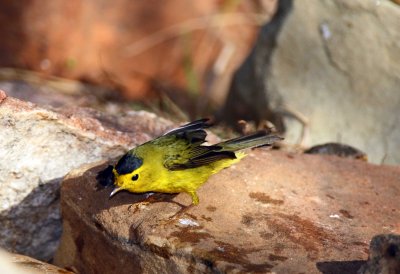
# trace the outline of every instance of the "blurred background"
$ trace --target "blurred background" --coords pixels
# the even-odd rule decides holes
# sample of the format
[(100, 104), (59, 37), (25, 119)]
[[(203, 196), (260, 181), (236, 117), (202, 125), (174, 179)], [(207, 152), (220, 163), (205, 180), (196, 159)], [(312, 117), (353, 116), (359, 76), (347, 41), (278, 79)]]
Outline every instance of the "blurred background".
[[(52, 75), (107, 87), (118, 93), (117, 97), (135, 101), (151, 100), (167, 96), (177, 102), (189, 116), (203, 115), (208, 111), (202, 108), (223, 104), (232, 74), (248, 54), (257, 37), (258, 30), (273, 14), (277, 1), (239, 1), (235, 0), (209, 1), (136, 1), (120, 0), (115, 2), (101, 1), (11, 1), (2, 3), (1, 31), (3, 38), (0, 47), (0, 66), (19, 68), (40, 72), (42, 76)], [(193, 109), (189, 104), (194, 104), (195, 98), (202, 100), (201, 109)]]
[[(146, 109), (176, 121), (190, 120), (210, 115), (233, 130), (242, 131), (271, 126), (286, 136), (286, 144), (296, 150), (330, 142), (348, 144), (365, 152), (372, 163), (400, 164), (400, 114), (400, 8), (397, 1), (381, 0), (328, 1), (312, 0), (254, 0), (250, 1), (232, 0), (108, 1), (50, 1), (26, 0), (22, 1), (1, 1), (0, 6), (0, 87), (9, 95), (44, 105), (56, 107), (73, 106), (91, 107), (114, 114), (131, 109)], [(239, 119), (248, 122), (238, 124)]]

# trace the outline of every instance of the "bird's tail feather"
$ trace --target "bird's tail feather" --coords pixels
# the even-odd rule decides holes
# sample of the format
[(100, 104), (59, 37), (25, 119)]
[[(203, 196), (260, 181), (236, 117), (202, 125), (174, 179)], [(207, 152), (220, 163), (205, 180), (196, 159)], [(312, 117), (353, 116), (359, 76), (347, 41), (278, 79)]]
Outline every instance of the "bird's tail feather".
[(278, 141), (283, 140), (283, 138), (274, 134), (270, 133), (269, 131), (263, 130), (264, 131), (259, 131), (253, 134), (247, 135), (232, 139), (217, 144), (214, 146), (219, 146), (223, 148), (224, 151), (235, 151), (248, 148), (253, 148), (263, 146), (268, 146)]

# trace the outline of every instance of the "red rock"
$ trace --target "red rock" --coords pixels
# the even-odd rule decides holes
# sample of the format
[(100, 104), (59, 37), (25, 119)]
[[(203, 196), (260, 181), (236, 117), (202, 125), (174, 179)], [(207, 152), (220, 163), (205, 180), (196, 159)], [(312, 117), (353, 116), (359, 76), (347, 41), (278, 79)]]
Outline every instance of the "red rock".
[(190, 205), (190, 197), (185, 194), (174, 195), (154, 194), (149, 203), (144, 202), (145, 195), (122, 193), (111, 199), (107, 198), (111, 189), (97, 189), (95, 174), (105, 166), (89, 166), (73, 171), (63, 181), (61, 193), (62, 212), (64, 225), (62, 240), (55, 259), (56, 264), (62, 267), (75, 267), (79, 272), (94, 273), (136, 273), (140, 272), (161, 273), (239, 272), (314, 273), (321, 271), (337, 273), (344, 269), (356, 271), (368, 257), (368, 243), (373, 235), (381, 233), (400, 233), (400, 209), (398, 201), (400, 194), (400, 167), (378, 166), (359, 161), (319, 155), (288, 155), (284, 152), (259, 150), (254, 151), (239, 163), (215, 175), (199, 190), (200, 204), (180, 214), (175, 215), (182, 207), (178, 204)]

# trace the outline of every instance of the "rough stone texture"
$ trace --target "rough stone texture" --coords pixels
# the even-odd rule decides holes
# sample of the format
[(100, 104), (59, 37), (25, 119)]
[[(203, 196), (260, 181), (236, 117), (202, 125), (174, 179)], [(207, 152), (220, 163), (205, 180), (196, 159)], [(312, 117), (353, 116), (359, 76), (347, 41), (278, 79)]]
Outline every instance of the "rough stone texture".
[(61, 223), (59, 211), (59, 187), (61, 179), (66, 173), (84, 163), (113, 158), (125, 152), (128, 148), (152, 138), (164, 131), (171, 123), (161, 119), (157, 119), (155, 115), (144, 112), (121, 113), (118, 117), (114, 116), (105, 116), (93, 110), (80, 108), (46, 109), (9, 97), (1, 90), (0, 95), (0, 225), (0, 246), (15, 252), (32, 256), (39, 259), (48, 260), (52, 257), (58, 243), (61, 233)]
[[(329, 142), (337, 142), (351, 145), (367, 153), (369, 159), (375, 163), (400, 163), (400, 154), (396, 152), (400, 146), (400, 128), (398, 127), (400, 114), (400, 29), (398, 25), (400, 14), (399, 6), (387, 0), (368, 1), (326, 0), (283, 0), (279, 2), (278, 11), (270, 22), (262, 27), (257, 41), (250, 55), (235, 73), (222, 116), (225, 121), (235, 125), (238, 119), (245, 119), (259, 122), (265, 119), (273, 122), (278, 130), (287, 129), (285, 142), (298, 143), (303, 134), (301, 123), (309, 123), (302, 144), (307, 147)], [(292, 116), (297, 116), (297, 121)]]
[(400, 273), (400, 235), (390, 234), (385, 234), (381, 235), (377, 235), (371, 240), (370, 247), (370, 253), (368, 261), (358, 272), (358, 274), (396, 274)]
[(190, 197), (185, 194), (174, 195), (158, 194), (152, 195), (149, 202), (144, 201), (145, 195), (121, 193), (112, 199), (108, 199), (111, 189), (99, 189), (94, 176), (106, 165), (89, 165), (71, 172), (63, 181), (61, 191), (63, 226), (62, 240), (54, 261), (60, 267), (73, 267), (83, 273), (221, 273), (251, 272), (268, 273), (355, 273), (363, 264), (368, 256), (368, 244), (372, 236), (381, 233), (400, 233), (400, 208), (398, 200), (400, 193), (400, 167), (379, 166), (356, 160), (344, 159), (333, 156), (288, 154), (283, 152), (260, 149), (253, 151), (239, 163), (215, 175), (199, 190), (200, 204), (176, 215), (181, 208), (179, 204), (190, 205)]
[(218, 118), (238, 129), (237, 121), (242, 120), (253, 121), (258, 125), (264, 120), (271, 121), (279, 132), (284, 132), (284, 127), (282, 117), (273, 110), (267, 96), (266, 88), (265, 75), (269, 68), (276, 44), (277, 37), (286, 21), (287, 16), (290, 14), (293, 4), (293, 0), (279, 0), (277, 6), (277, 10), (269, 22), (263, 26), (260, 31), (258, 39), (249, 55), (233, 76), (228, 95), (223, 108), (217, 115)]
[[(328, 142), (337, 141), (351, 145), (365, 151), (372, 162), (379, 163), (386, 155), (385, 163), (400, 163), (400, 155), (398, 151), (400, 144), (400, 127), (398, 127), (400, 114), (400, 30), (399, 26), (400, 10), (399, 6), (390, 1), (340, 0), (330, 1), (305, 0), (294, 1), (294, 8), (278, 38), (277, 45), (272, 61), (269, 74), (266, 78), (270, 100), (275, 107), (281, 105), (301, 113), (309, 120), (309, 139), (305, 140), (307, 146)], [(299, 125), (291, 119), (287, 125), (289, 131), (286, 140), (297, 141)]]

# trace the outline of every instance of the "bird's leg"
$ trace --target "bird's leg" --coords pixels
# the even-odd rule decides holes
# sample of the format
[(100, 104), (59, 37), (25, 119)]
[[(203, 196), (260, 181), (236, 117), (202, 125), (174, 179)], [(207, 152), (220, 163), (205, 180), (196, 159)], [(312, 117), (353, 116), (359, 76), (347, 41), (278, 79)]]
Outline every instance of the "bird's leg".
[(191, 196), (192, 200), (192, 205), (198, 205), (199, 203), (199, 198), (196, 192), (194, 191), (192, 191), (187, 193)]
[(133, 205), (134, 206), (135, 206), (134, 212), (136, 212), (137, 211), (139, 206), (147, 205), (157, 200), (152, 196), (156, 193), (152, 192), (149, 192), (144, 194), (145, 198), (144, 200), (140, 201), (137, 203), (131, 204), (128, 208), (129, 211)]
[(186, 206), (182, 206), (180, 210), (178, 211), (172, 216), (168, 219), (173, 219), (183, 214), (187, 211), (194, 206), (199, 204), (199, 199), (197, 193), (194, 191), (190, 191), (192, 192), (186, 192), (191, 196), (192, 200), (192, 203), (190, 205)]
[(190, 205), (183, 207), (172, 216), (168, 219), (175, 219), (177, 216), (181, 216), (182, 215), (186, 212), (191, 208), (195, 205), (194, 204), (190, 204)]

